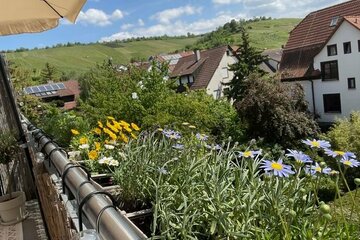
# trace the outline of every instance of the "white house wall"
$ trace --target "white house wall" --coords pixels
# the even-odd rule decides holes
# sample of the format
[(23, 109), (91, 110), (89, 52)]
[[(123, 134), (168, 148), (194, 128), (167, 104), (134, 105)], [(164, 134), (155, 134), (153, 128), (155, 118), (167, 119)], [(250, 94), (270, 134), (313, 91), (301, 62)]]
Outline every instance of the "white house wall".
[(225, 52), (219, 64), (219, 65), (210, 81), (206, 89), (207, 94), (211, 95), (215, 98), (219, 97), (218, 96), (218, 91), (221, 91), (221, 95), (219, 96), (223, 96), (223, 90), (225, 86), (220, 83), (228, 83), (232, 79), (234, 75), (232, 71), (228, 71), (228, 77), (224, 77), (222, 71), (223, 68), (227, 68), (230, 66), (229, 65), (233, 64), (237, 61), (236, 57), (232, 56), (228, 56), (226, 52)]
[[(321, 69), (321, 62), (336, 60), (338, 61), (339, 80), (335, 81), (330, 81), (314, 80), (315, 103), (316, 107), (316, 113), (320, 115), (319, 122), (334, 122), (337, 118), (349, 116), (350, 112), (356, 110), (360, 110), (360, 53), (358, 49), (358, 40), (360, 40), (360, 31), (349, 23), (345, 21), (342, 24), (319, 54), (314, 59), (314, 69)], [(323, 94), (330, 94), (332, 93), (340, 93), (341, 105), (341, 113), (325, 113), (324, 111)], [(333, 56), (328, 56), (327, 51), (327, 45), (331, 45), (333, 44), (337, 44), (337, 55)], [(351, 54), (344, 54), (343, 43), (351, 41)], [(355, 78), (356, 85), (356, 89), (348, 89), (348, 78)], [(306, 88), (307, 99), (311, 94), (311, 89)]]

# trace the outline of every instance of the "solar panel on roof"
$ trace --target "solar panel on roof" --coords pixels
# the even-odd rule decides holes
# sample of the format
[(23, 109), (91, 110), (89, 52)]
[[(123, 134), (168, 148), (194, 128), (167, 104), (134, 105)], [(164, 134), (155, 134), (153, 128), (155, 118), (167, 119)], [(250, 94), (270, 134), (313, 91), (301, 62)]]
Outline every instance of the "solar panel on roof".
[(45, 88), (48, 92), (49, 91), (53, 90), (53, 89), (52, 85), (46, 85)]
[(58, 83), (57, 86), (59, 86), (60, 89), (65, 89), (65, 85), (62, 83)]
[(28, 88), (24, 88), (24, 90), (26, 94), (30, 94), (33, 93), (32, 88), (30, 87), (26, 87)]
[(33, 91), (33, 93), (37, 93), (41, 92), (39, 88), (37, 87), (31, 87), (31, 88)]
[(38, 88), (39, 88), (41, 92), (45, 92), (46, 90), (47, 89), (43, 86), (39, 86)]

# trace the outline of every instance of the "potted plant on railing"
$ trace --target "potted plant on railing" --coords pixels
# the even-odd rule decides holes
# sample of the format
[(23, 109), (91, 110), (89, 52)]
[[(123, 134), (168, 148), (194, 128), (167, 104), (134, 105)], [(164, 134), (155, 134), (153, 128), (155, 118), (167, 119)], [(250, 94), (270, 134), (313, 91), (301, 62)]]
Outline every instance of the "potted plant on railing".
[(26, 201), (25, 193), (21, 191), (12, 192), (12, 177), (10, 169), (10, 164), (16, 155), (19, 150), (19, 147), (14, 134), (9, 131), (4, 131), (6, 132), (0, 133), (0, 164), (5, 165), (6, 170), (8, 179), (7, 195), (0, 196), (0, 224), (5, 225), (11, 225), (21, 221), (26, 218), (25, 209), (25, 199)]

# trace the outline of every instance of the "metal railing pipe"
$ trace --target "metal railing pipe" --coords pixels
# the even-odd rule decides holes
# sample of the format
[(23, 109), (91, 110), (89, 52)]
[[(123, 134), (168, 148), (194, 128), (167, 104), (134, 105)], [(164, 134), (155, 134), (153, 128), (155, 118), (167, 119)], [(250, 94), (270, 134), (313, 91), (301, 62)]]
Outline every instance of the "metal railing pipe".
[[(109, 240), (122, 240), (145, 239), (147, 238), (145, 234), (136, 227), (132, 222), (113, 207), (109, 198), (102, 194), (93, 194), (100, 190), (88, 181), (88, 177), (86, 172), (80, 168), (75, 167), (68, 169), (73, 164), (68, 160), (64, 151), (59, 148), (56, 144), (41, 131), (36, 128), (31, 124), (27, 124), (28, 129), (32, 131), (32, 135), (42, 148), (43, 153), (49, 155), (50, 153), (49, 159), (62, 177), (66, 170), (67, 171), (63, 183), (78, 201), (79, 203), (86, 198), (87, 199), (82, 209), (92, 227), (98, 230), (99, 235), (104, 239)], [(102, 216), (98, 219), (99, 214)]]

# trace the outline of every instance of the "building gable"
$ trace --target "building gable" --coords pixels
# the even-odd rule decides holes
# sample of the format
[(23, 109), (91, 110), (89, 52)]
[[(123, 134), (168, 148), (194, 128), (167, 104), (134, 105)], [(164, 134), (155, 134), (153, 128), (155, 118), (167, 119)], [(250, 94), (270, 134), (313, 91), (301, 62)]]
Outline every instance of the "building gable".
[(287, 44), (285, 46), (280, 66), (281, 76), (282, 80), (289, 80), (312, 79), (319, 77), (319, 73), (313, 69), (313, 59), (323, 48), (328, 39), (332, 36), (344, 19), (345, 16), (360, 16), (360, 0), (354, 0), (339, 4), (313, 12), (308, 15), (291, 31)]

